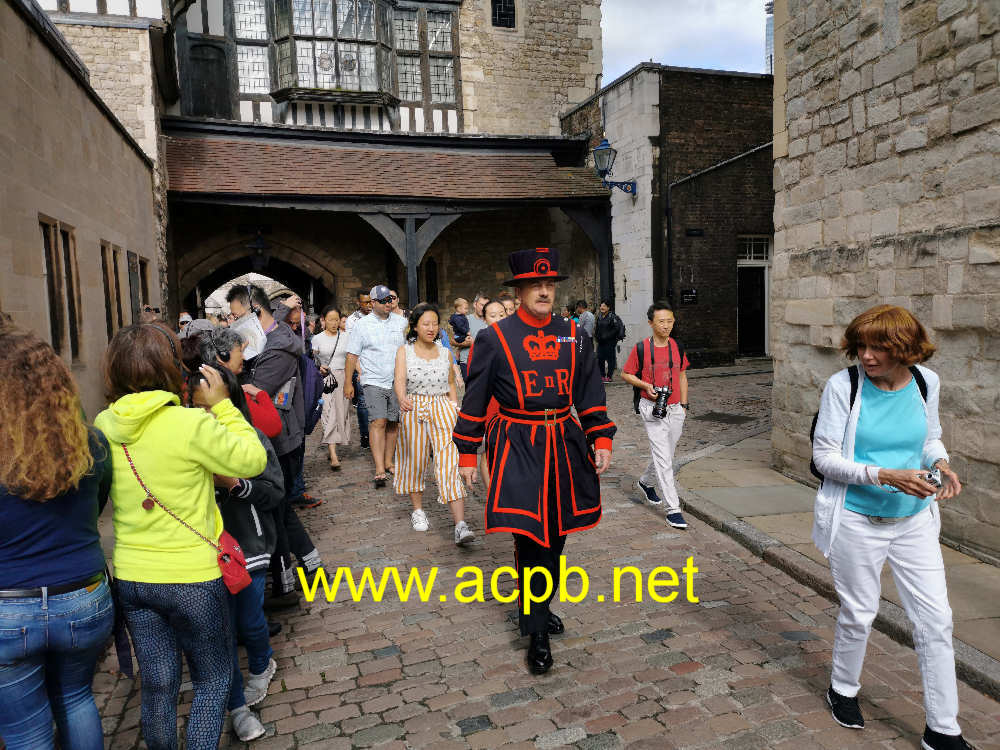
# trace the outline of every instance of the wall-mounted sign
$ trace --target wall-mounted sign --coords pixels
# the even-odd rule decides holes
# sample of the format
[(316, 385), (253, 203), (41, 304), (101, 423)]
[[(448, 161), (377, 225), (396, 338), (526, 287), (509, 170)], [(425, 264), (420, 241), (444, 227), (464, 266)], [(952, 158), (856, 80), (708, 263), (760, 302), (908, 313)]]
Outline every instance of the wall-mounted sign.
[(680, 290), (681, 303), (685, 305), (690, 305), (697, 304), (698, 300), (698, 296), (697, 289), (693, 288)]

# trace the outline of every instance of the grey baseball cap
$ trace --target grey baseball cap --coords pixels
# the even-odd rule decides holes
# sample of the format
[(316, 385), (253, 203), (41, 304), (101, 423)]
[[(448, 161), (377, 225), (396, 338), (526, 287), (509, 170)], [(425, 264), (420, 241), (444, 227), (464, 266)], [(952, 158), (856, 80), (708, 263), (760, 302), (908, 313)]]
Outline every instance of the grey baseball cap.
[(389, 298), (391, 295), (391, 291), (387, 286), (379, 284), (373, 287), (370, 291), (369, 297), (373, 300), (378, 301)]

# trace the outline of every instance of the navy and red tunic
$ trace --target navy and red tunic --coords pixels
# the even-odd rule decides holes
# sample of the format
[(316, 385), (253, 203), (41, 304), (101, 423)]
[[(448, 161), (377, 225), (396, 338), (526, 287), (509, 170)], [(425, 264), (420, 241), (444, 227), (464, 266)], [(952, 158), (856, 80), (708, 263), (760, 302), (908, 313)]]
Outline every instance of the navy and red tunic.
[[(600, 488), (593, 457), (593, 448), (610, 448), (616, 428), (606, 413), (605, 395), (590, 337), (572, 322), (558, 317), (539, 321), (520, 309), (517, 314), (502, 320), (479, 333), (469, 358), (466, 391), (454, 434), (462, 466), (476, 466), (477, 450), (485, 436), (490, 479), (485, 522), (486, 533), (507, 531), (528, 536), (548, 548), (553, 537), (596, 526), (601, 516)], [(491, 397), (496, 399), (500, 407), (498, 415), (486, 419)], [(549, 515), (549, 502), (557, 502), (559, 512)], [(550, 528), (550, 517), (556, 518), (557, 528)]]

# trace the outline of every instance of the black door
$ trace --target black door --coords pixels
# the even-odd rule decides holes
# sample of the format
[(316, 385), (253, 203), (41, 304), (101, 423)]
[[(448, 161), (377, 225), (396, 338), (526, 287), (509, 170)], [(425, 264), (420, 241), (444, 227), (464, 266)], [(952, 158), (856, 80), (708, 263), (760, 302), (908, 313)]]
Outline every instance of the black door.
[(738, 349), (741, 356), (759, 356), (765, 354), (765, 334), (767, 322), (765, 316), (766, 289), (765, 284), (765, 267), (757, 266), (738, 267)]
[(185, 81), (186, 91), (186, 114), (199, 117), (230, 119), (232, 115), (232, 103), (230, 97), (230, 83), (225, 43), (199, 42), (191, 44), (189, 51), (189, 78)]

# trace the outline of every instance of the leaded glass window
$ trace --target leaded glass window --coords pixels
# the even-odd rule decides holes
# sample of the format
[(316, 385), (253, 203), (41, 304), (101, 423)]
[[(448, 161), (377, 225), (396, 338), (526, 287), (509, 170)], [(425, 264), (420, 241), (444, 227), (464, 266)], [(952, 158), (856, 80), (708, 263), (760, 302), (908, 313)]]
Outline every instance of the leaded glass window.
[[(346, 91), (394, 93), (392, 87), (392, 42), (393, 10), (387, 0), (274, 0), (279, 89), (294, 88)], [(281, 47), (290, 44), (291, 53)]]
[(420, 57), (400, 56), (397, 58), (399, 98), (404, 101), (418, 101), (423, 100)]
[(431, 99), (432, 103), (455, 102), (454, 63), (453, 58), (438, 58), (430, 57)]
[(515, 0), (492, 0), (492, 25), (496, 27), (509, 28), (516, 28), (516, 19)]
[(249, 94), (267, 94), (271, 90), (270, 69), (266, 47), (251, 45), (237, 45), (237, 54), (239, 89), (240, 93)]
[(448, 12), (429, 12), (427, 14), (428, 40), (428, 47), (429, 51), (451, 52), (453, 48), (452, 41), (452, 14)]
[(739, 260), (754, 261), (769, 261), (770, 239), (768, 236), (740, 236), (739, 241), (740, 245), (738, 257)]
[(416, 10), (397, 9), (394, 14), (395, 44), (397, 50), (419, 51), (420, 47), (418, 31), (418, 19)]
[(247, 40), (268, 41), (268, 36), (265, 5), (264, 0), (234, 0), (235, 32), (237, 39)]

